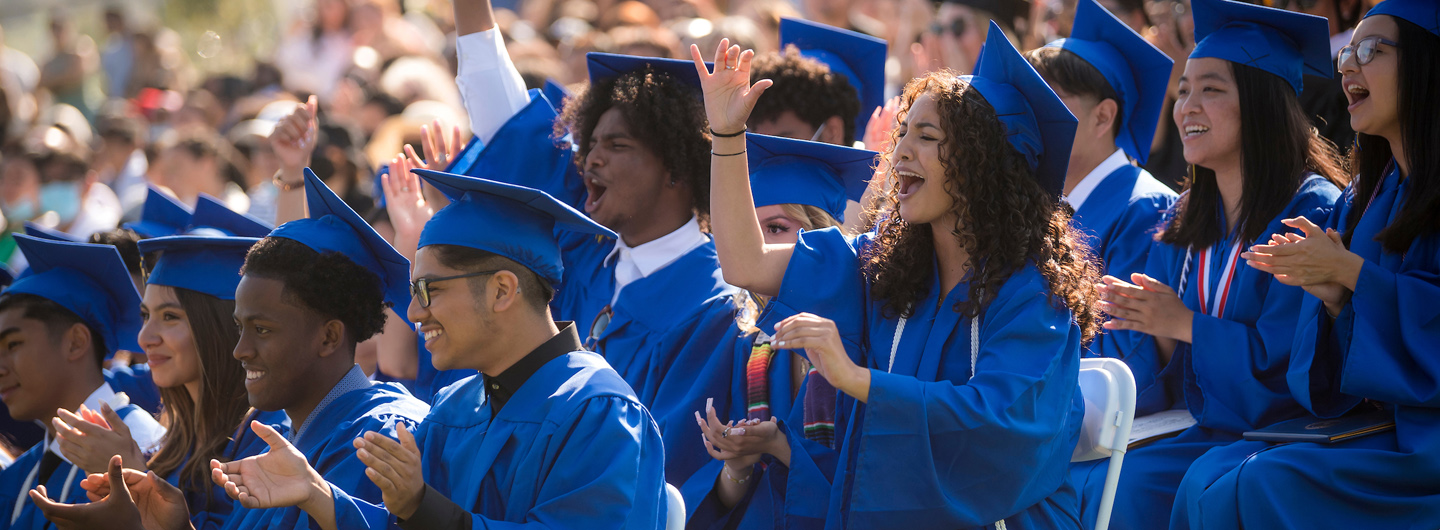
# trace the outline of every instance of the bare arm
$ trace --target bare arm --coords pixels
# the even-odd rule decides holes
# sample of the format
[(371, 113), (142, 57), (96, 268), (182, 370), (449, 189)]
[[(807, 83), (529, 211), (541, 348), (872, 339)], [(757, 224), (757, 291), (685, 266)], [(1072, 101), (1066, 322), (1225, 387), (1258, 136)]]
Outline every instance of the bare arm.
[(456, 29), (457, 37), (488, 30), (496, 26), (493, 11), (490, 0), (454, 0), (454, 16), (456, 23)]

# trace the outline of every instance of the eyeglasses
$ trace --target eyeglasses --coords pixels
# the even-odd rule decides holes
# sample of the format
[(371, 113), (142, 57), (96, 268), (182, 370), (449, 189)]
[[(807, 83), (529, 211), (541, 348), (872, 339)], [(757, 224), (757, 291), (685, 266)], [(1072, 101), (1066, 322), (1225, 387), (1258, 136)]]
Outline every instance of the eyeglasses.
[(1337, 56), (1336, 65), (1337, 71), (1343, 70), (1343, 64), (1353, 56), (1358, 66), (1363, 66), (1370, 63), (1374, 58), (1378, 45), (1382, 44), (1393, 47), (1398, 48), (1398, 43), (1383, 38), (1379, 36), (1372, 36), (1360, 40), (1357, 44), (1347, 45), (1341, 48)]
[(422, 278), (410, 282), (410, 292), (412, 297), (420, 301), (421, 308), (428, 308), (431, 302), (429, 289), (431, 284), (436, 282), (473, 277), (497, 273), (503, 270), (490, 270), (488, 271), (476, 272), (452, 276), (436, 278)]
[(584, 345), (586, 350), (592, 351), (596, 351), (600, 337), (608, 327), (613, 317), (613, 311), (610, 305), (607, 304), (597, 315), (593, 321), (587, 338)]

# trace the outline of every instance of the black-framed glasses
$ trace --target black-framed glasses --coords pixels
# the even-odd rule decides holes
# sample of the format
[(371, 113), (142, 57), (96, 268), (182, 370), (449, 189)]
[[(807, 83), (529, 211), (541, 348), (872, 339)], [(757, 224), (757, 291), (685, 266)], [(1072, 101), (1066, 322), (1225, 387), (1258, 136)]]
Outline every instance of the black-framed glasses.
[(584, 345), (587, 350), (594, 352), (598, 346), (598, 342), (601, 336), (608, 327), (613, 317), (613, 311), (610, 305), (607, 304), (597, 315), (593, 321)]
[(1336, 64), (1337, 71), (1342, 70), (1344, 64), (1353, 56), (1358, 66), (1364, 66), (1372, 61), (1379, 45), (1384, 44), (1398, 49), (1399, 44), (1379, 36), (1371, 36), (1360, 40), (1358, 43), (1342, 47), (1337, 55)]
[(422, 308), (428, 308), (431, 302), (429, 286), (436, 282), (473, 277), (497, 273), (503, 271), (501, 270), (491, 270), (437, 278), (421, 278), (410, 282), (410, 292), (412, 297), (419, 301)]

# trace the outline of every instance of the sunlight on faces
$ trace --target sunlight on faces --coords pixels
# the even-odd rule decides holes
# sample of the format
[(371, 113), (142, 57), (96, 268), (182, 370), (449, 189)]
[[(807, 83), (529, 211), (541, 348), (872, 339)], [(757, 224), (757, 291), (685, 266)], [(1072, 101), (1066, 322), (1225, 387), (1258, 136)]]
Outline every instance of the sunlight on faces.
[(139, 343), (147, 357), (155, 385), (161, 388), (171, 388), (199, 382), (202, 376), (198, 351), (189, 320), (176, 295), (175, 288), (153, 284), (145, 286), (141, 309), (142, 326), (138, 338)]
[(1241, 112), (1237, 87), (1232, 69), (1228, 61), (1216, 58), (1191, 58), (1186, 64), (1178, 89), (1178, 99), (1173, 112), (1173, 118), (1181, 133), (1185, 162), (1211, 169), (1239, 166), (1241, 154)]
[(600, 117), (591, 136), (592, 145), (584, 163), (584, 181), (588, 194), (584, 209), (594, 221), (624, 236), (631, 223), (644, 223), (650, 219), (645, 212), (666, 199), (663, 192), (670, 177), (661, 158), (631, 134), (630, 127), (619, 108), (611, 108)]
[[(421, 307), (419, 297), (413, 297), (407, 311), (409, 320), (419, 326), (419, 332), (425, 341), (425, 348), (431, 353), (433, 366), (440, 370), (477, 367), (460, 365), (466, 357), (492, 358), (485, 350), (491, 342), (485, 339), (494, 335), (491, 313), (483, 302), (491, 291), (489, 284), (495, 276), (509, 272), (437, 282), (429, 285), (430, 307)], [(429, 246), (418, 249), (412, 268), (412, 279), (450, 277), (472, 272), (444, 266), (437, 258), (435, 246)]]
[(941, 159), (942, 155), (940, 145), (947, 136), (942, 129), (936, 102), (928, 92), (917, 97), (898, 127), (896, 144), (889, 161), (899, 182), (899, 212), (902, 219), (911, 224), (929, 224), (949, 213), (953, 205), (953, 199), (944, 189), (948, 176)]
[[(1381, 43), (1368, 65), (1359, 66), (1357, 57), (1353, 57), (1342, 66), (1342, 86), (1348, 99), (1351, 126), (1357, 132), (1389, 138), (1398, 138), (1400, 133), (1400, 122), (1398, 114), (1399, 82), (1398, 78), (1399, 62), (1396, 48)], [(1357, 45), (1362, 40), (1368, 37), (1378, 36), (1392, 42), (1398, 42), (1399, 28), (1393, 17), (1386, 15), (1366, 17), (1356, 29), (1350, 41), (1350, 45)]]
[(251, 406), (270, 412), (297, 404), (317, 382), (311, 374), (321, 359), (319, 355), (325, 339), (324, 320), (311, 310), (302, 306), (291, 296), (284, 294), (284, 284), (281, 280), (245, 275), (237, 286), (235, 318), (241, 333), (234, 354), (246, 371), (246, 386)]
[(63, 386), (54, 382), (70, 379), (72, 368), (61, 353), (62, 336), (53, 336), (42, 321), (24, 317), (24, 308), (13, 308), (0, 313), (0, 399), (8, 407), (11, 417), (19, 421), (46, 420), (53, 416), (58, 407), (75, 405), (63, 403)]

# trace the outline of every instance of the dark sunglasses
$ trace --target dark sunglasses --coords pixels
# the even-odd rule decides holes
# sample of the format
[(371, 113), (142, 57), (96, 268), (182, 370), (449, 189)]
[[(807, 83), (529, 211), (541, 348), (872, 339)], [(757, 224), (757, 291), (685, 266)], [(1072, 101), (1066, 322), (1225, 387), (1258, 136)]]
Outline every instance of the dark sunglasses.
[(1362, 39), (1357, 44), (1343, 46), (1337, 55), (1336, 64), (1337, 71), (1342, 69), (1344, 64), (1353, 56), (1358, 66), (1364, 66), (1372, 61), (1380, 44), (1398, 48), (1399, 44), (1379, 36), (1372, 36)]
[(422, 278), (410, 282), (410, 290), (411, 296), (420, 302), (420, 307), (424, 308), (428, 308), (431, 302), (429, 289), (431, 284), (436, 282), (473, 277), (497, 273), (503, 270), (490, 270), (446, 277), (434, 278)]

